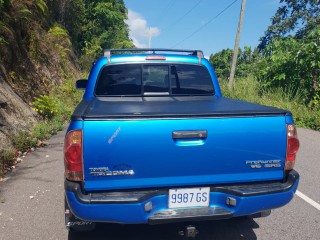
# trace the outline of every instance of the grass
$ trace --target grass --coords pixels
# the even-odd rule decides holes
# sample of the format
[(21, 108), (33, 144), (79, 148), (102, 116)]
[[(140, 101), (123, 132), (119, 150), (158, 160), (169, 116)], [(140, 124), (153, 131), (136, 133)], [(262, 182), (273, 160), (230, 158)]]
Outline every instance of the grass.
[(227, 81), (223, 80), (220, 81), (220, 84), (223, 95), (226, 97), (252, 102), (260, 104), (279, 108), (288, 110), (292, 112), (296, 125), (300, 127), (313, 129), (314, 130), (320, 130), (320, 109), (311, 109), (305, 105), (304, 94), (301, 90), (294, 94), (290, 89), (285, 91), (279, 88), (277, 89), (263, 90), (258, 82), (252, 77), (245, 78), (236, 79), (233, 91), (228, 90)]

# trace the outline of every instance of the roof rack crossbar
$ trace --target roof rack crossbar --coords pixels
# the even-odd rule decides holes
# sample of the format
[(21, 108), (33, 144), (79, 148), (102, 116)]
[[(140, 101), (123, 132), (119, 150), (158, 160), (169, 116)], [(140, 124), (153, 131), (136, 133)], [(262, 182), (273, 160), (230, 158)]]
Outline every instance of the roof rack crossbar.
[(200, 50), (193, 50), (175, 49), (155, 48), (133, 48), (131, 49), (105, 49), (103, 53), (104, 57), (107, 57), (109, 64), (111, 61), (111, 57), (112, 53), (132, 53), (147, 52), (151, 52), (152, 54), (156, 54), (156, 52), (166, 52), (185, 53), (189, 53), (189, 55), (196, 56), (198, 59), (198, 63), (201, 64), (201, 59), (204, 58), (204, 55), (202, 51)]
[(131, 49), (108, 49), (104, 50), (104, 56), (110, 55), (108, 54), (109, 52), (111, 56), (112, 55), (111, 53), (131, 52), (135, 53), (140, 52), (152, 52), (152, 54), (156, 54), (156, 52), (169, 52), (186, 53), (190, 53), (190, 55), (191, 55), (203, 58), (203, 52), (200, 50), (191, 50), (177, 49), (173, 49), (155, 48), (135, 48)]

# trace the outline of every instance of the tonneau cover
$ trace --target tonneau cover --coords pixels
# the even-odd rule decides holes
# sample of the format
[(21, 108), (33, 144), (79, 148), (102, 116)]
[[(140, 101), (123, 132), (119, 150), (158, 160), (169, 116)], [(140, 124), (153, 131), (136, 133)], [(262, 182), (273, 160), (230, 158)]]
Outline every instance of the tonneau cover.
[(246, 102), (222, 97), (210, 96), (163, 96), (155, 97), (110, 97), (96, 98), (92, 100), (83, 100), (79, 105), (72, 116), (72, 120), (91, 119), (95, 119), (136, 118), (169, 118), (192, 117), (212, 117), (235, 116), (257, 116), (280, 115), (292, 115), (289, 111)]

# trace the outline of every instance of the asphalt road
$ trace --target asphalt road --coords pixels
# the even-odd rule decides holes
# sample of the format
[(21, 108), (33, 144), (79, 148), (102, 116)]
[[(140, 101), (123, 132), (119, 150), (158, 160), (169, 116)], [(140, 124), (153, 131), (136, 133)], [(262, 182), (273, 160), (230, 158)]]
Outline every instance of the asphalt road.
[[(0, 240), (11, 239), (20, 239), (106, 239), (110, 240), (123, 239), (167, 239), (183, 239), (176, 233), (184, 228), (184, 224), (159, 225), (155, 226), (133, 225), (99, 224), (94, 232), (69, 235), (64, 226), (63, 203), (63, 158), (62, 154), (64, 133), (60, 132), (59, 134), (51, 138), (48, 146), (27, 155), (23, 162), (19, 164), (13, 172), (7, 175), (6, 181), (0, 184)], [(269, 217), (256, 219), (242, 218), (220, 221), (210, 221), (196, 224), (200, 233), (197, 239), (213, 240), (222, 239), (226, 240), (247, 239), (316, 240), (320, 240), (320, 211), (298, 196), (295, 196), (291, 203), (279, 209), (273, 210)], [(299, 191), (320, 204), (320, 176), (319, 172), (320, 166), (320, 132), (303, 129), (299, 129), (298, 132), (301, 143), (301, 148), (299, 152), (296, 167), (301, 176)]]

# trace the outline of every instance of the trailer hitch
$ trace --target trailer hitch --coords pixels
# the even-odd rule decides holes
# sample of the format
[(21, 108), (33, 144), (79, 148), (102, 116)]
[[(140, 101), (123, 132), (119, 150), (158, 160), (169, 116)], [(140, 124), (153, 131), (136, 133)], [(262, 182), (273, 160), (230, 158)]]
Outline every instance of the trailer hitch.
[(196, 227), (192, 225), (189, 225), (185, 227), (185, 230), (179, 231), (178, 235), (179, 234), (181, 236), (185, 236), (187, 238), (195, 238), (199, 233), (199, 232), (196, 228)]

